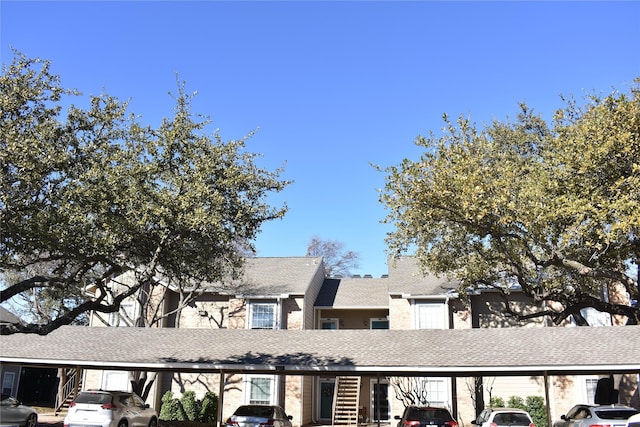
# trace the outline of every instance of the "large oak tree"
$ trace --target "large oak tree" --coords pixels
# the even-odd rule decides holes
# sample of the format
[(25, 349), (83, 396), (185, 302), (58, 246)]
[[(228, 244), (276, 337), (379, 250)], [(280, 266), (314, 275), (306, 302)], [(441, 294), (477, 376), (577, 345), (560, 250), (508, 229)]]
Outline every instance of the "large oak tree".
[[(142, 125), (138, 117), (127, 111), (127, 103), (107, 95), (89, 96), (86, 109), (72, 105), (62, 114), (68, 98), (78, 99), (79, 93), (62, 87), (58, 76), (51, 72), (50, 63), (15, 52), (12, 64), (3, 65), (0, 90), (0, 303), (10, 303), (21, 296), (53, 302), (30, 322), (4, 327), (3, 333), (26, 332), (45, 334), (91, 311), (98, 313), (117, 313), (121, 302), (160, 277), (178, 284), (187, 284), (192, 294), (200, 286), (240, 275), (243, 260), (263, 222), (283, 217), (287, 205), (273, 207), (265, 201), (268, 196), (285, 188), (290, 183), (279, 178), (282, 169), (271, 171), (257, 166), (257, 155), (246, 150), (247, 137), (224, 142), (217, 132), (207, 133), (209, 119), (192, 114), (190, 107), (192, 96), (186, 93), (184, 83), (178, 82), (173, 117), (166, 119), (156, 128)], [(106, 279), (133, 271), (136, 279), (123, 286), (106, 286)]]
[(386, 185), (379, 199), (390, 211), (385, 221), (396, 226), (386, 239), (393, 254), (414, 253), (425, 270), (459, 279), (461, 292), (482, 288), (500, 289), (507, 302), (511, 290), (516, 287), (531, 297), (540, 308), (531, 316), (548, 316), (557, 324), (572, 318), (579, 324), (586, 324), (584, 309), (591, 308), (638, 322), (640, 315), (638, 304), (638, 270), (640, 266), (640, 91), (636, 85), (627, 93), (614, 92), (608, 96), (587, 96), (582, 104), (573, 99), (565, 99), (564, 107), (556, 112), (550, 124), (524, 104), (515, 121), (495, 121), (481, 128), (461, 116), (456, 122), (444, 117), (446, 126), (442, 136), (418, 137), (415, 143), (425, 149), (419, 160), (405, 159), (401, 164), (385, 168)]

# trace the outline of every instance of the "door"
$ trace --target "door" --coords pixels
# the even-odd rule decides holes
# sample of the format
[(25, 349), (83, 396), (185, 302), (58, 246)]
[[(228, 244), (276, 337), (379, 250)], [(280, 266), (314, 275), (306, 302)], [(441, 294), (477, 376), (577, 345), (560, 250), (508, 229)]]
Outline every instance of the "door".
[(388, 396), (389, 384), (385, 382), (378, 382), (378, 380), (372, 380), (371, 385), (372, 394), (371, 405), (371, 410), (370, 417), (373, 422), (381, 421), (388, 421), (390, 418), (390, 412)]
[(333, 399), (335, 386), (335, 381), (332, 379), (326, 379), (320, 381), (320, 414), (319, 418), (322, 420), (332, 420), (333, 403)]

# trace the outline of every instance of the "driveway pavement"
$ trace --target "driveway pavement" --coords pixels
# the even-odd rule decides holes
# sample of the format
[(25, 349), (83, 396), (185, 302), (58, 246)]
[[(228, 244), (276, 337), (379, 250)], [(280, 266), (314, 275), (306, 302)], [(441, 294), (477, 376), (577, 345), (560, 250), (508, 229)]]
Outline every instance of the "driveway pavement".
[(47, 427), (59, 427), (63, 426), (64, 414), (44, 414), (40, 413), (42, 414), (38, 414), (38, 426)]

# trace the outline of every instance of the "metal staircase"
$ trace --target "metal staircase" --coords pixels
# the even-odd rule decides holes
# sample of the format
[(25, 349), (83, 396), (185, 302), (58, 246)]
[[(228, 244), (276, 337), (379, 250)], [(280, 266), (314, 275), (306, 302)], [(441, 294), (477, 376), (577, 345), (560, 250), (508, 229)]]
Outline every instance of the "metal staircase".
[(357, 425), (359, 413), (359, 399), (361, 379), (359, 376), (338, 376), (335, 383), (333, 403), (333, 418), (332, 423), (334, 426), (339, 425)]
[(61, 368), (59, 371), (59, 388), (56, 396), (55, 413), (57, 414), (63, 410), (68, 408), (70, 404), (77, 395), (81, 387), (82, 379), (82, 369), (78, 368)]

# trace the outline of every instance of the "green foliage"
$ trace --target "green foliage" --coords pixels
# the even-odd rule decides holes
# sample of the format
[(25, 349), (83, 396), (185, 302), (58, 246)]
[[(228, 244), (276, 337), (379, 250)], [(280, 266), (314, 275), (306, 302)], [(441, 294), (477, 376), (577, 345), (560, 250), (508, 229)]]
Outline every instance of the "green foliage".
[(528, 412), (532, 416), (534, 423), (536, 427), (547, 427), (547, 413), (545, 403), (543, 398), (539, 396), (527, 396), (525, 404)]
[(505, 403), (503, 398), (499, 397), (491, 397), (489, 405), (489, 407), (494, 408), (505, 407)]
[(162, 398), (162, 405), (159, 416), (159, 419), (167, 421), (193, 421), (207, 423), (212, 423), (216, 421), (218, 406), (218, 399), (217, 395), (211, 392), (207, 392), (202, 400), (196, 399), (194, 391), (185, 391), (180, 399), (174, 397), (172, 391), (167, 391)]
[(218, 404), (218, 398), (216, 394), (211, 392), (206, 392), (202, 402), (199, 417), (199, 421), (206, 423), (212, 423), (216, 422), (217, 418)]
[(526, 406), (522, 397), (518, 396), (512, 396), (508, 399), (507, 403), (508, 407), (526, 410)]
[[(28, 300), (39, 295), (51, 302), (52, 317), (45, 322), (7, 327), (2, 333), (26, 332), (47, 333), (89, 311), (108, 313), (117, 312), (121, 302), (162, 273), (164, 282), (179, 286), (188, 285), (194, 295), (203, 282), (215, 283), (240, 275), (246, 251), (253, 252), (252, 243), (264, 222), (284, 217), (286, 206), (276, 207), (267, 204), (267, 197), (284, 189), (290, 182), (278, 179), (283, 169), (267, 170), (256, 165), (257, 154), (247, 151), (246, 143), (251, 134), (239, 140), (223, 141), (217, 131), (206, 133), (211, 121), (191, 112), (192, 95), (187, 94), (185, 84), (178, 82), (173, 114), (154, 129), (140, 122), (141, 116), (128, 111), (128, 104), (106, 94), (88, 97), (87, 108), (81, 108), (62, 97), (80, 97), (79, 93), (61, 87), (59, 77), (51, 72), (49, 62), (31, 59), (14, 51), (14, 59), (0, 77), (0, 216), (0, 280), (5, 286), (0, 295), (0, 304), (22, 295)], [(106, 280), (134, 268), (136, 281), (127, 284), (126, 290), (112, 295), (104, 287)], [(85, 289), (95, 289), (93, 298), (83, 299)], [(71, 105), (63, 116), (62, 105)], [(141, 316), (138, 322), (149, 322), (148, 318)]]
[(196, 402), (195, 393), (194, 391), (185, 391), (182, 396), (181, 401), (182, 406), (187, 419), (193, 421), (197, 421), (199, 417), (199, 411), (198, 402)]
[(184, 415), (184, 411), (181, 404), (179, 399), (173, 397), (173, 393), (171, 391), (167, 391), (163, 396), (161, 400), (162, 404), (159, 415), (159, 419), (163, 420), (172, 421), (184, 421), (186, 417)]
[(518, 285), (539, 309), (535, 313), (524, 313), (505, 304), (505, 309), (515, 315), (549, 316), (557, 325), (572, 316), (579, 325), (587, 323), (580, 310), (587, 307), (640, 320), (640, 308), (602, 293), (602, 288), (619, 283), (633, 300), (639, 297), (637, 275), (640, 256), (640, 153), (640, 91), (637, 82), (628, 94), (615, 92), (604, 98), (590, 96), (583, 107), (572, 100), (556, 113), (551, 125), (523, 104), (515, 122), (497, 120), (481, 129), (462, 116), (455, 123), (445, 117), (445, 136), (419, 136), (415, 143), (425, 149), (419, 160), (405, 159), (401, 164), (386, 168), (386, 186), (379, 199), (391, 212), (384, 221), (395, 226), (387, 239), (392, 254), (401, 255), (411, 250), (425, 270), (458, 279), (463, 297), (471, 289), (491, 287), (500, 290), (507, 299), (514, 285)]

